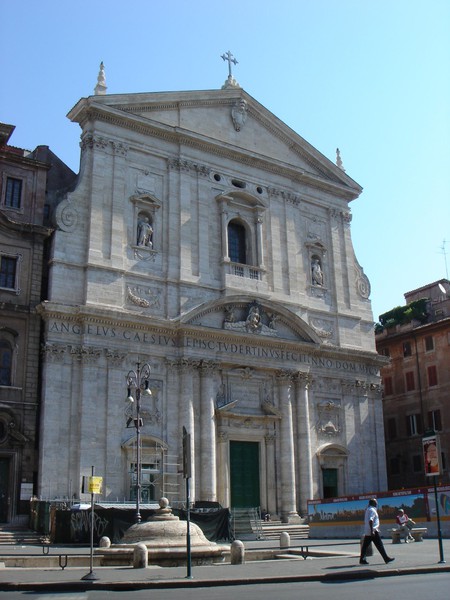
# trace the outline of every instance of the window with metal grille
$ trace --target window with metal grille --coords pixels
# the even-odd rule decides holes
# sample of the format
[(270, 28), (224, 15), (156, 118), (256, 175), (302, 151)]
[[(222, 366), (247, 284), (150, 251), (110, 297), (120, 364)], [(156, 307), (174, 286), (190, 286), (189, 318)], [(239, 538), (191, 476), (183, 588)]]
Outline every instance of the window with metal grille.
[(412, 350), (411, 343), (408, 341), (403, 343), (403, 355), (404, 357), (408, 357), (412, 355)]
[(22, 187), (22, 180), (10, 177), (7, 177), (6, 184), (5, 202), (5, 206), (9, 208), (20, 209), (21, 205)]
[(426, 336), (424, 342), (425, 340), (425, 351), (428, 352), (433, 351), (434, 349), (434, 340), (432, 336)]
[(393, 475), (399, 475), (400, 473), (400, 458), (398, 457), (394, 457), (389, 460), (390, 474)]
[(384, 396), (388, 396), (393, 394), (393, 386), (392, 377), (390, 376), (386, 376), (388, 377), (385, 377), (383, 382), (384, 386)]
[(388, 439), (392, 440), (393, 439), (397, 438), (397, 428), (396, 419), (394, 418), (389, 418), (387, 421), (387, 427)]
[(3, 255), (0, 255), (0, 288), (15, 289), (16, 285), (17, 258)]
[(422, 459), (421, 455), (413, 455), (412, 458), (412, 464), (413, 472), (418, 473), (416, 472), (421, 472), (423, 469), (422, 463)]
[(433, 410), (428, 412), (428, 424), (430, 428), (431, 429), (435, 431), (441, 431), (442, 429), (441, 413), (439, 409), (435, 410)]
[(407, 436), (420, 435), (423, 431), (421, 415), (419, 414), (414, 414), (406, 416)]
[(10, 344), (4, 340), (0, 340), (0, 385), (5, 386), (10, 386), (11, 384), (12, 355), (12, 350)]
[(406, 391), (413, 391), (415, 388), (414, 372), (410, 371), (405, 373), (406, 385)]
[(438, 385), (437, 369), (435, 365), (430, 365), (432, 366), (428, 366), (427, 371), (428, 381), (428, 385), (431, 386), (429, 387)]
[(228, 225), (228, 241), (229, 257), (232, 262), (243, 264), (246, 264), (247, 260), (246, 255), (246, 234), (245, 227), (237, 222), (231, 221)]

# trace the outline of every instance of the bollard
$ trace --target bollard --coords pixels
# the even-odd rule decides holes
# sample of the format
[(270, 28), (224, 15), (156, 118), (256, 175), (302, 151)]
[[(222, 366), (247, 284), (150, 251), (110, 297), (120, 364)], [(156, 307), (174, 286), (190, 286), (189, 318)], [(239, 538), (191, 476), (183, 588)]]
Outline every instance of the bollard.
[(231, 565), (241, 564), (245, 564), (245, 548), (243, 542), (238, 540), (234, 540), (231, 545)]
[(290, 547), (290, 536), (288, 532), (281, 532), (280, 537), (280, 549), (286, 549)]
[(146, 545), (142, 543), (139, 543), (134, 546), (133, 557), (133, 568), (148, 568), (148, 550)]
[(111, 544), (111, 541), (109, 537), (105, 536), (103, 536), (99, 541), (99, 547), (102, 548), (110, 548)]

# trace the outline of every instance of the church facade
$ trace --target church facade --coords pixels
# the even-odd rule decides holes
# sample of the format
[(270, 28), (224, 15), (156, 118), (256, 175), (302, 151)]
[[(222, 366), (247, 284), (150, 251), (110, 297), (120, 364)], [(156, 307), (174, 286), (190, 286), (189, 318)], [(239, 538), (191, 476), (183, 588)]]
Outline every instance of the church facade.
[(128, 400), (127, 372), (149, 366), (148, 385), (152, 396), (140, 395), (140, 444), (142, 503), (166, 496), (173, 505), (186, 499), (182, 471), (184, 430), (189, 434), (191, 501), (214, 501), (226, 507), (259, 507), (290, 522), (306, 512), (307, 499), (386, 489), (383, 421), (379, 370), (382, 360), (375, 350), (369, 283), (352, 248), (349, 203), (362, 193), (358, 184), (231, 80), (220, 90), (109, 95), (102, 88), (77, 103), (67, 116), (81, 127), (81, 160), (78, 187), (58, 205), (50, 273), (49, 299), (39, 306), (45, 325), (42, 410), (38, 496), (47, 498), (80, 496), (82, 477), (94, 472), (103, 478), (103, 501), (133, 500), (136, 478), (136, 404)]

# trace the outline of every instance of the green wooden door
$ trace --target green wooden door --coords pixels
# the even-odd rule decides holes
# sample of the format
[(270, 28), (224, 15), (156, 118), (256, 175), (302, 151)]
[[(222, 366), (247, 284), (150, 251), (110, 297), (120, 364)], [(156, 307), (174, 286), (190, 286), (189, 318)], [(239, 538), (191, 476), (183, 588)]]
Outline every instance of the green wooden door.
[(9, 458), (0, 458), (0, 523), (4, 523), (7, 522), (8, 516), (8, 501), (9, 491), (8, 487), (9, 483)]
[(230, 441), (230, 472), (231, 508), (241, 508), (256, 507), (260, 506), (260, 490), (259, 467), (259, 443), (255, 442)]
[(329, 468), (322, 468), (323, 482), (323, 497), (327, 498), (338, 497), (338, 473), (337, 469)]

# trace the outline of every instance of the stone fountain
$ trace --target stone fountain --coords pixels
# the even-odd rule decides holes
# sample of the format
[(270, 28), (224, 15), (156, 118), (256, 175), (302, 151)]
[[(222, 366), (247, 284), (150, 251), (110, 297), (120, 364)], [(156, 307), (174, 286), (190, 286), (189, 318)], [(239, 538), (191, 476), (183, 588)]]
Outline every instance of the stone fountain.
[[(125, 533), (120, 543), (105, 547), (99, 548), (96, 552), (103, 555), (102, 564), (106, 565), (133, 564), (133, 553), (137, 544), (143, 544), (147, 547), (149, 564), (164, 566), (179, 566), (187, 564), (187, 521), (180, 520), (178, 516), (173, 515), (167, 498), (161, 498), (159, 502), (160, 508), (145, 521), (132, 525)], [(217, 544), (208, 540), (199, 526), (194, 523), (190, 522), (190, 534), (191, 560), (193, 565), (207, 564), (224, 561), (224, 553), (229, 552), (230, 546)]]

